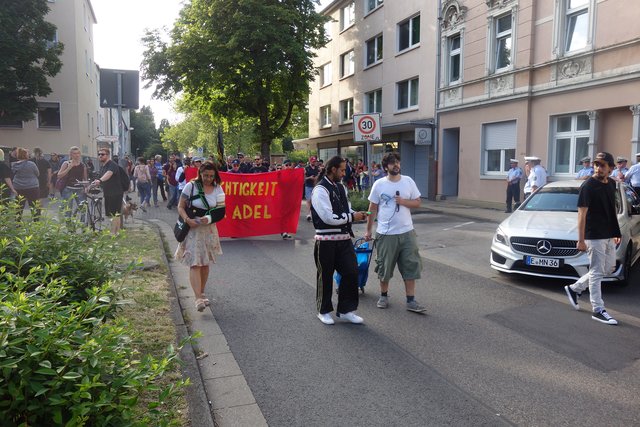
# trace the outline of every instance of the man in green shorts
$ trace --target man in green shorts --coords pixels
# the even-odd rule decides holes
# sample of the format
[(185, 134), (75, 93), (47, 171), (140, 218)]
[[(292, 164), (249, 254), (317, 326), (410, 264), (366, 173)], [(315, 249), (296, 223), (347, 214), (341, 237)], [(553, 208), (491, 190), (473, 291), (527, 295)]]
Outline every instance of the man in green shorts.
[(426, 308), (420, 305), (415, 298), (415, 281), (421, 277), (422, 261), (419, 252), (410, 209), (420, 207), (420, 193), (412, 178), (400, 174), (400, 156), (396, 153), (386, 153), (382, 160), (382, 167), (388, 176), (375, 181), (368, 198), (370, 202), (369, 209), (371, 213), (367, 219), (367, 230), (364, 239), (371, 240), (374, 218), (377, 217), (376, 242), (376, 270), (380, 282), (381, 294), (376, 306), (380, 308), (387, 308), (389, 304), (388, 295), (389, 282), (397, 265), (405, 284), (407, 310), (419, 313), (425, 312)]

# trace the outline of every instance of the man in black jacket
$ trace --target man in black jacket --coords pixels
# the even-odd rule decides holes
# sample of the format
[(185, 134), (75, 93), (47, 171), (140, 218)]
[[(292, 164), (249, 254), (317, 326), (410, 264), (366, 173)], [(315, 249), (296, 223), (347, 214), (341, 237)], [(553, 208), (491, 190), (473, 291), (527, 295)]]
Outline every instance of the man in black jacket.
[(101, 185), (103, 190), (105, 209), (105, 214), (111, 218), (111, 233), (115, 235), (119, 232), (121, 224), (121, 220), (120, 216), (122, 211), (123, 199), (124, 191), (121, 185), (120, 174), (120, 170), (117, 163), (109, 158), (110, 151), (107, 147), (98, 149), (98, 158), (101, 166), (98, 179), (94, 180), (92, 184), (96, 186)]
[(337, 155), (329, 160), (326, 169), (326, 175), (319, 178), (311, 197), (311, 212), (316, 233), (315, 238), (314, 256), (317, 269), (317, 286), (316, 297), (318, 317), (323, 324), (331, 325), (335, 323), (330, 313), (333, 311), (332, 297), (334, 270), (341, 275), (340, 287), (338, 297), (337, 316), (342, 319), (355, 324), (363, 323), (363, 319), (354, 313), (358, 306), (358, 270), (356, 256), (351, 239), (353, 235), (351, 228), (352, 222), (365, 220), (367, 216), (366, 212), (356, 212), (352, 211), (347, 197), (346, 190), (341, 182), (345, 172), (345, 161)]
[(593, 311), (591, 318), (604, 324), (617, 325), (617, 321), (606, 312), (602, 298), (601, 289), (601, 282), (603, 277), (611, 273), (615, 267), (616, 261), (615, 257), (616, 245), (620, 243), (621, 233), (618, 222), (615, 204), (616, 181), (610, 177), (611, 172), (615, 167), (613, 156), (609, 153), (603, 152), (597, 154), (593, 162), (594, 175), (581, 184), (578, 201), (578, 236), (577, 249), (581, 251), (587, 251), (589, 256), (589, 271), (575, 283), (569, 286), (565, 286), (565, 290), (571, 304), (575, 309), (579, 310), (578, 299), (582, 292), (588, 287)]

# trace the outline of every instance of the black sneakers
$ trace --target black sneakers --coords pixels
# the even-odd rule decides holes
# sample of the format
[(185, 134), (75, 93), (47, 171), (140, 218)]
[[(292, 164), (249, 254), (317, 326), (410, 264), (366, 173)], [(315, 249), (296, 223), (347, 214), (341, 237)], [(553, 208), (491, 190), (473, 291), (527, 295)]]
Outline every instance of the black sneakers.
[(592, 318), (593, 319), (602, 323), (608, 324), (611, 325), (616, 325), (619, 323), (612, 317), (603, 309), (602, 311), (593, 313)]
[(569, 287), (571, 286), (565, 286), (564, 288), (569, 300), (570, 304), (573, 306), (575, 310), (579, 310), (578, 299), (581, 294), (574, 291)]

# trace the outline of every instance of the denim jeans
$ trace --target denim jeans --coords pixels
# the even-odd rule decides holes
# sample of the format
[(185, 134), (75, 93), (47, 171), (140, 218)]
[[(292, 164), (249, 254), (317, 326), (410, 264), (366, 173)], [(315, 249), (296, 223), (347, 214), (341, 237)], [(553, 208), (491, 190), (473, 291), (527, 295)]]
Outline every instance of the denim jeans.
[(139, 193), (140, 204), (142, 205), (145, 203), (149, 204), (151, 196), (151, 183), (147, 181), (148, 182), (140, 182), (138, 179), (137, 186)]
[(615, 244), (612, 238), (608, 239), (586, 240), (586, 242), (590, 263), (589, 271), (584, 275), (574, 284), (570, 286), (572, 290), (579, 293), (583, 291), (588, 287), (590, 295), (590, 301), (594, 312), (598, 312), (604, 309), (604, 303), (602, 299), (601, 288), (601, 282), (603, 277), (613, 272), (616, 263), (615, 254)]
[(73, 210), (73, 206), (75, 202), (76, 209), (82, 201), (86, 200), (86, 196), (83, 189), (75, 189), (66, 187), (62, 190), (61, 195), (63, 199), (66, 203), (66, 207), (64, 207), (64, 214), (67, 218), (71, 217)]
[(154, 202), (154, 206), (158, 204), (157, 197), (157, 177), (152, 177), (150, 189), (150, 193)]
[(172, 207), (177, 206), (178, 202), (178, 195), (179, 197), (177, 186), (167, 185), (169, 194), (168, 197), (168, 203), (167, 207)]

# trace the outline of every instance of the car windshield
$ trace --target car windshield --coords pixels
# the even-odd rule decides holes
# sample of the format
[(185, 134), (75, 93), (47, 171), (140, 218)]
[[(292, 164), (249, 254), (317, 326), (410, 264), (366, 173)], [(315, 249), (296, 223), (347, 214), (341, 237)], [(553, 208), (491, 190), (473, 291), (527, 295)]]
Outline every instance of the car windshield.
[(527, 211), (548, 211), (571, 212), (577, 212), (577, 207), (579, 188), (573, 187), (555, 187), (549, 188), (543, 187), (538, 192), (534, 193), (520, 209)]

